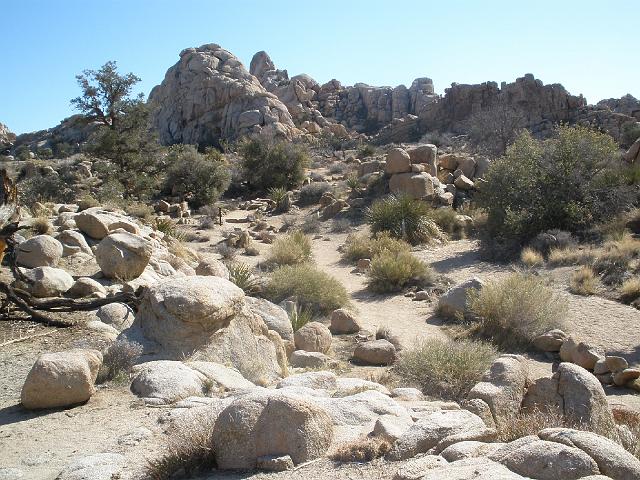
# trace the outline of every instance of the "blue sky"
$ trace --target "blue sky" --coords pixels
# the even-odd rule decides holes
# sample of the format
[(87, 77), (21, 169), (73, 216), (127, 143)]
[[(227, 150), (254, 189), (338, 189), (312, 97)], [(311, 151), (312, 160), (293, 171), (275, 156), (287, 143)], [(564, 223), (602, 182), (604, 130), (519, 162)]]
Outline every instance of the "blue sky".
[(254, 52), (266, 50), (279, 68), (288, 69), (290, 75), (306, 72), (322, 84), (335, 77), (344, 84), (363, 82), (373, 85), (409, 85), (415, 77), (430, 76), (440, 94), (453, 82), (511, 81), (529, 71), (546, 83), (561, 83), (573, 94), (583, 93), (590, 103), (628, 93), (640, 98), (640, 69), (637, 24), (640, 13), (640, 1), (540, 0), (533, 2), (508, 1), (330, 0), (315, 1), (203, 0), (0, 0), (2, 60), (0, 68), (0, 121), (17, 133), (49, 128), (73, 113), (68, 101), (79, 93), (74, 76), (85, 68), (97, 68), (108, 60), (116, 60), (122, 72), (132, 71), (143, 79), (138, 89), (146, 94), (160, 82), (183, 48), (217, 42), (240, 58), (247, 67)]

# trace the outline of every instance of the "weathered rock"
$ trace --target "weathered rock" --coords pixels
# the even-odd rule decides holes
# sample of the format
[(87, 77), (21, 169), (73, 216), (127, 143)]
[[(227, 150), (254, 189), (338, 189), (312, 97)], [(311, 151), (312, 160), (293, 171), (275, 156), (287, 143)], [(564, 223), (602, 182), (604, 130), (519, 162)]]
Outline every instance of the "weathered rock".
[(83, 234), (77, 231), (69, 229), (66, 229), (58, 234), (57, 239), (62, 245), (63, 249), (63, 256), (68, 256), (80, 252), (93, 256), (93, 252), (89, 246)]
[(96, 260), (106, 278), (111, 278), (123, 280), (129, 280), (134, 279), (141, 275), (149, 263), (153, 250), (151, 242), (131, 233), (126, 232), (124, 233), (114, 233), (107, 236), (99, 243), (96, 249)]
[(227, 267), (220, 261), (216, 259), (211, 258), (207, 258), (200, 261), (195, 270), (195, 274), (203, 276), (215, 276), (223, 278), (227, 280), (229, 279), (229, 271)]
[(448, 463), (442, 456), (426, 455), (412, 459), (405, 463), (398, 469), (393, 478), (393, 480), (419, 480), (431, 470), (447, 465)]
[(414, 423), (412, 419), (408, 417), (400, 417), (392, 415), (382, 415), (377, 419), (371, 434), (373, 436), (382, 438), (390, 443), (394, 442), (404, 434)]
[(385, 339), (380, 339), (359, 343), (355, 348), (353, 356), (355, 360), (371, 365), (390, 365), (396, 360), (396, 348), (392, 343)]
[(457, 189), (465, 191), (470, 190), (472, 190), (475, 186), (473, 181), (463, 174), (459, 176), (454, 180), (454, 184)]
[(131, 326), (134, 320), (135, 314), (131, 308), (128, 305), (120, 303), (110, 303), (99, 308), (96, 313), (97, 318), (104, 323), (113, 327), (117, 330), (121, 331)]
[(607, 355), (605, 359), (606, 366), (607, 366), (609, 371), (614, 372), (620, 371), (625, 369), (629, 367), (627, 360), (625, 358), (617, 356), (609, 356)]
[(64, 270), (58, 268), (48, 267), (39, 267), (29, 270), (23, 270), (23, 272), (30, 282), (27, 288), (33, 296), (41, 298), (46, 297), (54, 297), (62, 295), (70, 289), (74, 283), (73, 277)]
[(467, 458), (487, 457), (505, 445), (502, 443), (489, 443), (478, 441), (462, 441), (449, 446), (439, 454), (449, 462), (453, 462)]
[(563, 343), (568, 337), (566, 333), (559, 329), (554, 329), (549, 331), (534, 338), (532, 342), (535, 348), (547, 352), (559, 352), (561, 347)]
[(104, 287), (94, 279), (87, 277), (81, 277), (75, 281), (71, 288), (68, 290), (68, 294), (72, 296), (79, 297), (86, 297), (91, 296), (97, 294), (102, 295), (106, 295), (106, 291)]
[(310, 352), (302, 350), (296, 350), (290, 355), (289, 360), (291, 366), (299, 368), (326, 368), (332, 362), (332, 358), (320, 352)]
[(298, 387), (304, 387), (319, 390), (323, 389), (332, 391), (337, 389), (337, 377), (332, 371), (317, 371), (315, 372), (308, 372), (300, 374), (291, 375), (283, 379), (278, 383), (277, 388)]
[(296, 349), (314, 352), (315, 351), (323, 353), (327, 353), (330, 349), (332, 340), (331, 333), (327, 327), (321, 323), (317, 322), (309, 322), (294, 333), (294, 338)]
[(319, 457), (325, 454), (331, 442), (333, 434), (333, 427), (330, 416), (321, 408), (301, 400), (274, 394), (259, 393), (247, 395), (239, 398), (221, 412), (215, 423), (213, 444), (218, 469), (254, 469), (257, 465), (257, 458), (265, 456), (278, 456), (289, 455), (296, 465)]
[(168, 70), (162, 83), (154, 88), (149, 96), (149, 101), (158, 107), (154, 115), (161, 142), (165, 144), (182, 143), (211, 145), (222, 139), (233, 139), (243, 136), (258, 133), (292, 138), (297, 132), (289, 112), (284, 104), (274, 95), (266, 91), (257, 78), (250, 74), (235, 56), (215, 44), (208, 44), (197, 48), (189, 48), (182, 51), (178, 62)]
[(283, 340), (289, 340), (293, 339), (293, 329), (287, 312), (279, 306), (272, 303), (265, 299), (247, 296), (245, 300), (251, 311), (260, 317), (270, 330), (274, 330), (280, 335)]
[(123, 228), (128, 232), (135, 234), (139, 233), (139, 227), (125, 217), (114, 212), (105, 210), (100, 207), (91, 207), (74, 216), (75, 222), (79, 230), (90, 237), (97, 240), (101, 240), (108, 235), (113, 230), (117, 228)]
[(391, 390), (391, 395), (396, 398), (403, 400), (423, 400), (424, 396), (421, 391), (415, 388), (407, 387), (398, 387)]
[(604, 353), (599, 349), (592, 347), (584, 342), (580, 342), (573, 353), (573, 362), (585, 369), (592, 370), (599, 359), (604, 359)]
[(483, 282), (476, 277), (473, 278), (451, 288), (443, 295), (439, 298), (438, 307), (440, 313), (446, 316), (453, 317), (464, 314), (467, 310), (468, 293), (472, 290), (481, 290), (483, 286)]
[(390, 175), (395, 174), (409, 172), (411, 171), (411, 159), (409, 154), (404, 150), (400, 148), (393, 148), (387, 153), (386, 159), (385, 172)]
[(94, 383), (102, 361), (102, 354), (96, 350), (71, 349), (63, 352), (44, 354), (37, 359), (26, 378), (21, 394), (21, 402), (25, 408), (34, 409), (52, 408), (69, 406), (88, 401), (95, 391)]
[(615, 372), (613, 375), (613, 383), (617, 386), (624, 386), (636, 379), (640, 378), (640, 369), (634, 368), (628, 368), (621, 371)]
[(330, 330), (334, 334), (348, 334), (357, 333), (361, 329), (360, 323), (356, 316), (351, 312), (345, 309), (337, 309), (332, 312)]
[(434, 447), (445, 438), (459, 433), (486, 429), (485, 425), (481, 418), (466, 410), (442, 410), (433, 413), (419, 420), (395, 442), (387, 457), (392, 460), (399, 460), (413, 457), (420, 453), (424, 453)]
[(384, 386), (376, 382), (365, 380), (360, 378), (344, 377), (337, 377), (337, 383), (336, 390), (334, 393), (335, 396), (342, 396), (340, 397), (350, 396), (363, 391), (370, 390), (374, 390), (385, 395), (391, 395), (390, 391)]
[(410, 157), (412, 164), (421, 164), (425, 165), (425, 171), (433, 176), (437, 176), (437, 164), (436, 160), (437, 154), (437, 146), (430, 144), (422, 145), (407, 151)]
[(259, 470), (275, 472), (280, 472), (293, 469), (294, 465), (293, 461), (289, 455), (285, 455), (281, 456), (268, 456), (258, 457), (256, 461), (256, 468)]
[(79, 458), (70, 463), (56, 478), (58, 480), (111, 480), (120, 476), (125, 466), (125, 457), (117, 453), (99, 453)]
[(398, 194), (404, 194), (416, 199), (431, 197), (434, 193), (434, 184), (435, 178), (425, 172), (420, 173), (401, 173), (392, 175), (389, 181), (389, 189), (391, 193)]
[(596, 462), (600, 473), (616, 480), (630, 480), (640, 478), (640, 460), (627, 451), (623, 447), (607, 438), (591, 432), (562, 428), (543, 429), (538, 435), (541, 439), (577, 448), (584, 452)]
[(472, 388), (468, 395), (468, 399), (482, 399), (489, 407), (497, 425), (508, 423), (513, 416), (518, 413), (528, 384), (527, 361), (523, 356), (505, 354), (495, 360), (481, 381)]
[(24, 267), (33, 268), (46, 266), (53, 267), (57, 266), (63, 254), (63, 246), (59, 241), (49, 235), (37, 235), (19, 244), (16, 249), (16, 262)]
[(426, 471), (420, 480), (526, 480), (526, 477), (521, 476), (498, 463), (482, 457), (460, 460), (437, 468)]
[(574, 363), (575, 352), (577, 348), (578, 343), (572, 338), (568, 338), (563, 342), (559, 352), (560, 357), (563, 362), (569, 362)]

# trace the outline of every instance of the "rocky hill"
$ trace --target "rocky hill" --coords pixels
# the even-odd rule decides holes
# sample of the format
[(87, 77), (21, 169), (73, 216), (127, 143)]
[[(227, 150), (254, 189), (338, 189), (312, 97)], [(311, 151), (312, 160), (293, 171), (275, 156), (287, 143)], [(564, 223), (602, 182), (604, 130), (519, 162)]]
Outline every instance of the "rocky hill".
[(0, 151), (10, 147), (14, 142), (16, 137), (14, 133), (10, 131), (6, 125), (0, 123)]

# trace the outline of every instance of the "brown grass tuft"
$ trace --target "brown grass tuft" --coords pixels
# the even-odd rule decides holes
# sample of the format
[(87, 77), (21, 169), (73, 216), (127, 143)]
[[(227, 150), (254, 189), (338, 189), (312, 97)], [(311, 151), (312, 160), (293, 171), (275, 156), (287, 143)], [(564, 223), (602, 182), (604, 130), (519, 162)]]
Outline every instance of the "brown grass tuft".
[(544, 265), (544, 259), (541, 253), (531, 248), (527, 247), (522, 250), (520, 258), (521, 261), (526, 267), (531, 268), (540, 267)]
[(375, 459), (383, 456), (390, 450), (391, 446), (389, 442), (383, 439), (376, 437), (364, 437), (341, 445), (330, 455), (330, 459), (337, 462), (369, 462)]
[(573, 293), (579, 295), (587, 296), (595, 294), (596, 289), (598, 282), (598, 280), (590, 266), (582, 266), (571, 275), (569, 290)]

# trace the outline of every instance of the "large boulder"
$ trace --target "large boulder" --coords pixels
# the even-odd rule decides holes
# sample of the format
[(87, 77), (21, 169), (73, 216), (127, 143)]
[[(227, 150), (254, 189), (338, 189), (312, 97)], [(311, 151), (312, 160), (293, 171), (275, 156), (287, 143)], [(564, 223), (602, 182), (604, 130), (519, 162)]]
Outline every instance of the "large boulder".
[(250, 74), (234, 55), (215, 44), (209, 44), (196, 48), (187, 48), (180, 53), (180, 60), (168, 70), (162, 83), (151, 91), (148, 101), (157, 107), (154, 113), (154, 119), (162, 144), (186, 143), (204, 145), (212, 145), (222, 139), (233, 139), (257, 133), (282, 136), (289, 139), (298, 133), (287, 108), (276, 96), (266, 91), (257, 78)]
[(326, 354), (330, 350), (332, 339), (331, 333), (325, 325), (319, 322), (310, 322), (297, 330), (294, 335), (294, 338), (296, 349), (300, 350), (321, 352)]
[(22, 388), (21, 397), (21, 402), (26, 409), (38, 409), (64, 407), (86, 402), (95, 392), (94, 384), (99, 369), (102, 363), (102, 354), (96, 350), (74, 349), (62, 352), (43, 354), (36, 360), (29, 373)]
[(464, 315), (468, 307), (468, 295), (470, 291), (474, 290), (478, 291), (482, 289), (483, 283), (479, 278), (474, 277), (449, 289), (445, 294), (440, 297), (438, 304), (439, 313), (449, 317), (454, 317)]
[(211, 258), (203, 258), (195, 268), (195, 274), (203, 276), (217, 276), (229, 280), (229, 271), (225, 264), (217, 259)]
[(73, 277), (64, 270), (59, 268), (47, 267), (39, 267), (29, 270), (22, 270), (29, 282), (26, 288), (33, 296), (41, 298), (59, 296), (65, 293), (73, 286), (74, 282)]
[(115, 303), (110, 303), (99, 308), (96, 313), (96, 317), (102, 322), (115, 328), (116, 330), (121, 331), (131, 326), (134, 320), (135, 314), (131, 308), (127, 304), (113, 302)]
[(270, 330), (274, 330), (280, 335), (283, 340), (293, 340), (293, 330), (290, 318), (285, 310), (281, 307), (272, 303), (265, 299), (247, 296), (245, 301), (251, 311), (260, 317)]
[(424, 453), (436, 446), (447, 437), (473, 431), (482, 431), (486, 430), (485, 424), (480, 417), (466, 410), (440, 410), (418, 420), (413, 426), (398, 438), (388, 455), (390, 460), (399, 460), (411, 458), (420, 453)]
[(139, 227), (127, 218), (115, 212), (103, 209), (100, 207), (91, 207), (74, 216), (74, 219), (78, 229), (83, 233), (96, 240), (101, 240), (108, 235), (113, 230), (117, 228), (122, 228), (128, 232), (136, 234), (139, 233)]
[(426, 166), (426, 172), (433, 176), (437, 176), (437, 164), (436, 160), (437, 156), (437, 146), (430, 144), (425, 144), (409, 150), (408, 151), (412, 164), (421, 164)]
[(527, 480), (527, 478), (513, 472), (504, 466), (487, 458), (480, 457), (464, 459), (444, 465), (425, 471), (423, 476), (419, 477), (422, 480)]
[(89, 255), (93, 255), (93, 252), (89, 246), (83, 234), (75, 230), (68, 229), (58, 233), (57, 240), (62, 244), (63, 250), (63, 256), (69, 256), (81, 252)]
[(331, 317), (330, 331), (334, 334), (348, 334), (357, 333), (361, 328), (358, 318), (351, 312), (345, 309), (337, 309), (332, 312)]
[(324, 409), (302, 400), (275, 394), (257, 393), (242, 396), (222, 411), (215, 422), (213, 444), (217, 465), (221, 469), (255, 469), (258, 457), (289, 455), (296, 465), (325, 455), (333, 436), (333, 426), (330, 417)]
[(489, 407), (495, 423), (499, 425), (508, 423), (520, 410), (521, 404), (528, 384), (527, 361), (523, 356), (506, 354), (495, 360), (481, 381), (472, 388), (468, 395), (468, 400), (477, 399), (483, 400)]
[(630, 480), (640, 478), (640, 460), (626, 450), (620, 445), (607, 438), (591, 432), (562, 428), (549, 428), (539, 432), (539, 437), (545, 441), (555, 442), (582, 450), (598, 464), (599, 472), (615, 480)]
[(134, 279), (138, 277), (142, 274), (149, 263), (153, 250), (151, 242), (135, 234), (125, 232), (123, 233), (114, 233), (107, 236), (99, 243), (96, 249), (96, 260), (102, 271), (107, 278), (117, 279), (125, 281)]
[(44, 267), (56, 267), (63, 254), (63, 246), (59, 241), (49, 235), (37, 235), (19, 244), (16, 249), (16, 262), (20, 265), (29, 268)]
[(411, 172), (411, 159), (409, 154), (404, 150), (400, 148), (393, 148), (387, 153), (386, 159), (385, 172), (391, 175), (400, 173)]
[(392, 194), (404, 194), (416, 199), (431, 197), (434, 193), (434, 184), (437, 180), (426, 172), (422, 172), (420, 173), (400, 173), (392, 175), (389, 181), (389, 189)]

